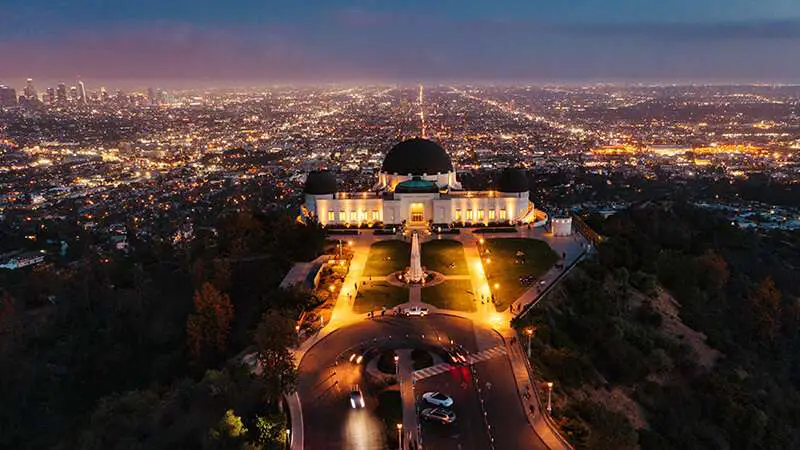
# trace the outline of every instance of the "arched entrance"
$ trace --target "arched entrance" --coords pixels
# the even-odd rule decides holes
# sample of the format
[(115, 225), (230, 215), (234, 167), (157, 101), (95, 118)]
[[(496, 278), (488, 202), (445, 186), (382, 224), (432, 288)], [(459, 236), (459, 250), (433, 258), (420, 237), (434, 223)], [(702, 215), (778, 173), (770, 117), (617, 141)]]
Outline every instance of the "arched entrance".
[(425, 223), (424, 204), (422, 203), (411, 203), (410, 206), (409, 223), (415, 225), (421, 225)]

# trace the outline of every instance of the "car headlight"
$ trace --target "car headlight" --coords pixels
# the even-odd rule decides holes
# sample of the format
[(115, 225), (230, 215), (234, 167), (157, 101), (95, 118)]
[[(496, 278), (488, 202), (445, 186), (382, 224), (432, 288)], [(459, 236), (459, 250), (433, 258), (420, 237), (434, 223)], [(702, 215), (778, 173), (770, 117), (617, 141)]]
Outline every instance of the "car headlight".
[(354, 399), (350, 398), (351, 408), (355, 409), (356, 408)]
[(365, 403), (363, 398), (361, 398), (360, 403), (361, 407), (363, 408), (365, 407)]

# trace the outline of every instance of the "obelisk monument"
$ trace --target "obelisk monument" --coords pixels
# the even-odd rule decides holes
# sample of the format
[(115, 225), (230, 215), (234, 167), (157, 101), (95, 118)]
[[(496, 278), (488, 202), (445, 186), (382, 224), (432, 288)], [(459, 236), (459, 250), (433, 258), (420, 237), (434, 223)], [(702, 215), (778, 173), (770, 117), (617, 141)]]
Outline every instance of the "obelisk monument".
[(424, 281), (425, 277), (421, 264), (421, 257), (418, 233), (413, 231), (412, 238), (411, 247), (410, 266), (406, 275), (407, 281), (411, 283), (420, 283)]

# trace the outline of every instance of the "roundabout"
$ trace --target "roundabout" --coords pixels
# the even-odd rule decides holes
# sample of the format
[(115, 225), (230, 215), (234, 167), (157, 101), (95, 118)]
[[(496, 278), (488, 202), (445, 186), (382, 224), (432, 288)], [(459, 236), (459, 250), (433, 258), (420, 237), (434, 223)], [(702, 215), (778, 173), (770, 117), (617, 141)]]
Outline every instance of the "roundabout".
[[(532, 431), (518, 397), (511, 366), (505, 356), (503, 339), (490, 329), (477, 326), (470, 319), (441, 314), (432, 314), (423, 318), (412, 318), (388, 316), (364, 321), (336, 330), (307, 350), (299, 363), (298, 394), (301, 402), (305, 449), (365, 449), (398, 448), (397, 435), (401, 435), (403, 448), (469, 449), (516, 448), (545, 448)], [(426, 392), (443, 392), (454, 400), (453, 410), (458, 419), (453, 424), (419, 423), (419, 413), (426, 405), (421, 396)], [(374, 377), (367, 368), (383, 352), (391, 349), (397, 357), (395, 377)], [(379, 400), (384, 392), (400, 391), (402, 411), (390, 423)], [(422, 349), (434, 354), (433, 365), (414, 371), (412, 351)], [(358, 386), (365, 396), (365, 409), (353, 409), (347, 400), (353, 386)], [(467, 358), (463, 364), (457, 364), (449, 357), (455, 349), (461, 349)], [(492, 396), (487, 395), (486, 386), (491, 386)], [(404, 426), (399, 434), (397, 424)], [(530, 444), (521, 447), (523, 441)]]

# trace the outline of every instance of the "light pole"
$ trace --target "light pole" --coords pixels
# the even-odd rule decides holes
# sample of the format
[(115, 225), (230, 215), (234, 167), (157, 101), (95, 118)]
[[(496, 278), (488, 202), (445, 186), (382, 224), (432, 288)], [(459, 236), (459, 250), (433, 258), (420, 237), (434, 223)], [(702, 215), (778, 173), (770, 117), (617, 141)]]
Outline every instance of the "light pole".
[(547, 382), (548, 391), (548, 395), (547, 410), (548, 415), (551, 415), (552, 409), (552, 391), (554, 383), (552, 382)]
[(396, 373), (396, 377), (399, 377), (399, 355), (395, 355), (394, 358)]
[(396, 424), (396, 425), (398, 433), (398, 450), (402, 450), (402, 427), (403, 427), (401, 423)]
[(531, 327), (525, 329), (525, 333), (528, 335), (527, 350), (528, 357), (530, 360), (531, 356), (531, 342), (532, 340), (533, 328), (529, 328)]

